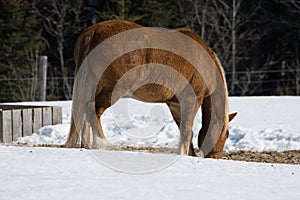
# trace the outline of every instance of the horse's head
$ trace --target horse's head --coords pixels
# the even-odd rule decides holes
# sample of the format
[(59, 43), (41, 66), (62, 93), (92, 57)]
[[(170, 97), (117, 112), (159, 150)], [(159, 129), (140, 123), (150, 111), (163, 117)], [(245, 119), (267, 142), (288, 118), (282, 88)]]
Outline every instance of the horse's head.
[[(229, 133), (228, 126), (224, 126), (227, 127), (225, 131), (224, 129), (222, 133), (221, 133), (219, 138), (217, 142), (210, 152), (206, 155), (204, 156), (207, 158), (218, 158), (218, 159), (223, 157), (223, 150), (226, 140), (229, 136)], [(234, 119), (236, 117), (237, 113), (236, 111), (235, 113), (229, 114), (228, 120), (227, 124), (228, 123)]]

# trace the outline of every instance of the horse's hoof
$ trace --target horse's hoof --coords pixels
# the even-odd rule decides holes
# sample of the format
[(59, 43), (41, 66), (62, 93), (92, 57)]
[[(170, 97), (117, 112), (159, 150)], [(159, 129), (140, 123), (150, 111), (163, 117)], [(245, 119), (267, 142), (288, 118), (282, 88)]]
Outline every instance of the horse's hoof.
[(179, 147), (178, 154), (178, 155), (182, 155), (189, 156), (189, 154), (188, 149), (183, 147), (182, 145), (180, 149)]
[(199, 150), (199, 156), (200, 158), (204, 158), (204, 152), (201, 150)]
[(85, 145), (84, 148), (87, 149), (92, 149), (92, 147), (89, 143), (88, 145)]
[(196, 153), (193, 151), (189, 151), (189, 156), (197, 157)]
[(97, 137), (96, 140), (93, 141), (93, 149), (102, 149), (106, 147), (107, 146), (107, 142), (106, 139), (102, 139), (99, 137)]

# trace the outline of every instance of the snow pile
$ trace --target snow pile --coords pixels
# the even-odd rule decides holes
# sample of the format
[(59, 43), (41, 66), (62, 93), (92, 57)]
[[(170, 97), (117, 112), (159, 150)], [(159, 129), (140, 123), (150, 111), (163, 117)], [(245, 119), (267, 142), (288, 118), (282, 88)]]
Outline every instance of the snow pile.
[[(279, 151), (300, 149), (300, 123), (297, 123), (297, 119), (300, 119), (300, 97), (231, 97), (229, 103), (231, 110), (240, 112), (230, 125), (230, 135), (225, 146), (226, 151), (250, 150), (254, 151), (273, 150)], [(135, 100), (121, 99), (117, 104), (107, 110), (102, 117), (103, 128), (110, 145), (150, 146), (159, 147), (178, 147), (179, 131), (166, 105), (162, 104), (155, 104), (143, 103)], [(43, 127), (36, 133), (30, 136), (19, 138), (18, 142), (32, 144), (64, 144), (68, 135), (71, 112), (71, 101), (65, 102), (43, 102), (43, 105), (59, 105), (63, 107), (63, 124), (52, 126)], [(201, 126), (201, 112), (199, 112), (195, 120), (193, 132), (198, 133)], [(195, 134), (194, 143), (197, 146), (197, 134)]]
[(60, 145), (65, 143), (67, 139), (69, 128), (69, 126), (67, 126), (64, 124), (57, 124), (59, 125), (50, 126), (46, 126), (41, 128), (36, 132), (38, 133), (34, 133), (30, 136), (29, 136), (18, 138), (18, 143), (25, 143), (30, 145), (47, 144), (60, 144)]
[(267, 150), (276, 151), (295, 150), (300, 149), (300, 131), (290, 131), (282, 129), (275, 129), (267, 128), (257, 132), (252, 130), (239, 128), (230, 128), (230, 134), (229, 138), (226, 143), (225, 147), (225, 151), (249, 150), (250, 151), (269, 151)]

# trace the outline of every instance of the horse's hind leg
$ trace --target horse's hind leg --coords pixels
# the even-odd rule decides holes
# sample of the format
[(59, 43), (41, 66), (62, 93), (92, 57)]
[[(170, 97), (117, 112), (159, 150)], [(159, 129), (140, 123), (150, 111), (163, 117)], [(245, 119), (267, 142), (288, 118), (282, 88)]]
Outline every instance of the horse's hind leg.
[[(180, 128), (181, 120), (181, 115), (180, 104), (177, 102), (168, 102), (167, 104), (176, 123), (179, 128)], [(187, 155), (194, 156), (196, 156), (196, 154), (195, 154), (192, 140), (193, 138), (193, 133), (191, 130), (190, 142)], [(182, 154), (182, 152), (178, 152), (181, 154)], [(181, 133), (181, 130), (180, 131)]]
[(101, 125), (101, 121), (100, 119), (105, 110), (105, 108), (99, 108), (96, 113), (96, 109), (95, 102), (89, 102), (88, 105), (88, 110), (87, 115), (88, 121), (90, 124), (92, 128), (93, 136), (93, 148), (100, 148), (105, 146), (106, 144), (106, 139)]
[(81, 142), (81, 146), (82, 148), (91, 149), (90, 138), (90, 126), (89, 122), (86, 121), (85, 120), (84, 125), (82, 133)]
[(65, 147), (69, 148), (73, 148), (77, 146), (78, 141), (79, 137), (74, 121), (73, 116), (71, 118), (70, 130), (69, 135), (67, 141), (65, 145)]
[(93, 128), (93, 132), (96, 131), (97, 131), (97, 134), (93, 134), (93, 147), (97, 148), (104, 147), (107, 145), (106, 141), (106, 137), (105, 137), (101, 123), (101, 117), (105, 110), (105, 108), (101, 107), (103, 108), (99, 108), (97, 112), (97, 125), (99, 125), (95, 128), (98, 130), (94, 130)]

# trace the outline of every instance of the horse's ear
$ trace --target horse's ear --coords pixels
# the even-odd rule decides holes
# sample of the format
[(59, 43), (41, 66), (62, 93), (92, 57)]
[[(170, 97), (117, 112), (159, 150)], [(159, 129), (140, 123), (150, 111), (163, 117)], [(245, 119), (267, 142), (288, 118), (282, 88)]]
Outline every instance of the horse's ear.
[(237, 112), (229, 114), (229, 122), (233, 120), (236, 116), (238, 113)]

